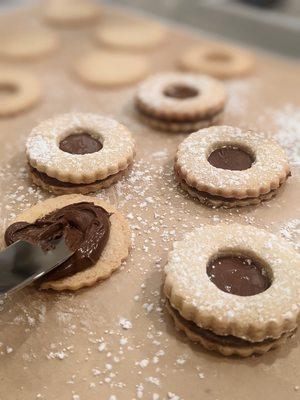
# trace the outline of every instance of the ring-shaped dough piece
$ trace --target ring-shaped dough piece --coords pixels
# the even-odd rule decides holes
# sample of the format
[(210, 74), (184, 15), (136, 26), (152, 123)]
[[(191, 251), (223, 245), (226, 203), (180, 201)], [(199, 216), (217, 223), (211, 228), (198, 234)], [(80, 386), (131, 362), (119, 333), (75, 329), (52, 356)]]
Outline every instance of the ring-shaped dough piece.
[(109, 47), (127, 50), (145, 50), (150, 49), (162, 43), (166, 37), (166, 29), (159, 24), (147, 22), (147, 21), (140, 22), (130, 21), (123, 21), (118, 23), (102, 24), (96, 31), (96, 38), (100, 43)]
[[(231, 335), (249, 341), (258, 342), (271, 338), (276, 339), (286, 332), (291, 332), (297, 328), (300, 308), (299, 300), (300, 288), (300, 256), (290, 244), (275, 235), (252, 226), (235, 224), (228, 225), (221, 224), (217, 226), (208, 226), (194, 230), (186, 235), (183, 240), (174, 243), (174, 247), (168, 258), (168, 262), (165, 268), (166, 277), (164, 287), (164, 291), (172, 307), (177, 310), (185, 320), (192, 321), (200, 327), (210, 330), (218, 335)], [(271, 285), (267, 290), (252, 296), (239, 296), (224, 292), (217, 287), (210, 279), (207, 274), (207, 265), (215, 256), (226, 255), (243, 255), (260, 261), (271, 279)]]
[[(286, 154), (283, 150), (276, 142), (266, 138), (262, 133), (248, 130), (246, 131), (236, 127), (226, 126), (215, 126), (203, 129), (191, 134), (179, 145), (175, 160), (175, 168), (180, 178), (184, 180), (186, 184), (199, 191), (227, 198), (243, 199), (250, 197), (258, 197), (259, 195), (268, 193), (272, 190), (277, 189), (287, 178), (290, 172), (290, 169)], [(241, 171), (217, 168), (212, 165), (208, 162), (208, 157), (215, 150), (225, 146), (242, 148), (253, 157), (254, 161), (250, 168)]]
[(71, 204), (82, 202), (90, 202), (102, 207), (107, 211), (112, 214), (110, 218), (111, 225), (110, 230), (110, 235), (107, 243), (99, 259), (96, 264), (82, 271), (78, 272), (71, 276), (52, 281), (48, 281), (41, 284), (41, 289), (51, 289), (59, 291), (66, 290), (77, 290), (83, 287), (92, 286), (97, 282), (109, 278), (114, 271), (121, 266), (122, 261), (126, 259), (131, 245), (131, 238), (130, 229), (125, 217), (110, 204), (97, 198), (75, 194), (71, 195), (60, 196), (43, 201), (21, 213), (13, 222), (24, 221), (31, 223), (56, 210)]
[[(182, 122), (188, 123), (197, 122), (203, 119), (210, 119), (223, 110), (227, 97), (225, 86), (220, 82), (213, 78), (207, 76), (181, 73), (166, 72), (153, 75), (148, 78), (139, 85), (136, 94), (135, 98), (137, 109), (147, 116), (163, 121)], [(182, 99), (170, 96), (165, 94), (168, 88), (186, 88), (196, 93), (190, 97)]]
[[(64, 114), (52, 119), (46, 120), (33, 129), (27, 140), (26, 147), (26, 153), (30, 165), (39, 171), (44, 173), (63, 182), (80, 183), (92, 183), (98, 180), (103, 180), (109, 176), (126, 169), (133, 159), (134, 153), (134, 142), (131, 134), (125, 126), (110, 118), (99, 115), (86, 113), (76, 113), (72, 114)], [(80, 133), (87, 132), (93, 137), (97, 139), (101, 142), (103, 147), (99, 151), (88, 154), (72, 154), (62, 151), (59, 146), (60, 142), (68, 136), (72, 134)]]
[(14, 32), (4, 37), (0, 42), (0, 55), (6, 58), (13, 60), (29, 60), (39, 58), (45, 56), (57, 49), (59, 42), (58, 36), (54, 32), (45, 29), (37, 28), (38, 29), (27, 30), (19, 32)]
[(1, 68), (0, 71), (0, 117), (13, 116), (30, 108), (36, 104), (41, 98), (41, 87), (39, 81), (34, 76), (29, 73), (17, 70), (11, 69), (10, 70)]
[(97, 50), (85, 55), (75, 63), (75, 71), (79, 78), (86, 84), (95, 87), (113, 88), (119, 86), (128, 85), (136, 82), (144, 78), (148, 71), (148, 61), (144, 56), (135, 54), (126, 54), (122, 52), (118, 52), (103, 50)]
[(97, 21), (100, 15), (99, 8), (93, 1), (89, 0), (49, 0), (45, 13), (45, 19), (52, 24), (61, 26), (72, 27), (87, 25)]
[(207, 45), (201, 44), (189, 48), (182, 54), (179, 60), (179, 66), (183, 69), (190, 72), (207, 74), (220, 79), (228, 79), (243, 76), (248, 74), (253, 70), (255, 62), (253, 55), (246, 51), (231, 47), (212, 44)]

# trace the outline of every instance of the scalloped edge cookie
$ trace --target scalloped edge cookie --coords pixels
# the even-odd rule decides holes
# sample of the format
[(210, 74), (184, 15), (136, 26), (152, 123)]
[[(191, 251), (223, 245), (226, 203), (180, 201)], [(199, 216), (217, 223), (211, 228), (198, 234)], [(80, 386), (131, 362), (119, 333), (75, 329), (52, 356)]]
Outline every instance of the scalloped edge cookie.
[[(69, 114), (63, 114), (52, 119), (45, 120), (32, 130), (26, 142), (26, 153), (30, 166), (45, 174), (62, 182), (67, 182), (77, 184), (87, 184), (94, 183), (99, 180), (104, 180), (110, 176), (126, 169), (132, 163), (134, 155), (134, 141), (130, 132), (125, 126), (110, 118), (95, 114), (83, 113), (73, 113)], [(102, 143), (102, 148), (97, 152), (86, 154), (72, 154), (62, 151), (59, 147), (59, 142), (71, 134), (82, 131), (88, 132)]]
[(84, 287), (92, 286), (98, 281), (106, 280), (116, 269), (120, 267), (122, 262), (127, 258), (131, 244), (131, 233), (128, 223), (125, 218), (120, 212), (116, 210), (114, 206), (100, 199), (93, 197), (75, 194), (73, 195), (68, 195), (51, 198), (39, 203), (19, 214), (13, 222), (24, 221), (31, 223), (55, 210), (74, 203), (78, 203), (83, 201), (90, 202), (102, 207), (109, 212), (114, 214), (110, 218), (111, 226), (109, 239), (99, 259), (95, 265), (68, 277), (57, 280), (42, 283), (40, 289), (51, 289), (59, 291), (68, 290), (74, 291)]
[[(281, 238), (266, 231), (248, 225), (230, 224), (220, 224), (216, 226), (207, 226), (196, 229), (188, 234), (180, 241), (174, 243), (173, 250), (170, 252), (165, 270), (166, 276), (164, 286), (164, 292), (171, 305), (188, 321), (192, 321), (201, 328), (207, 329), (218, 335), (231, 335), (252, 342), (261, 342), (267, 339), (278, 339), (285, 333), (293, 332), (298, 326), (300, 311), (299, 297), (300, 291), (300, 256), (288, 242)], [(266, 266), (272, 283), (268, 289), (258, 294), (250, 296), (239, 296), (224, 292), (217, 287), (209, 278), (206, 271), (208, 261), (218, 255), (245, 254), (252, 258), (261, 260), (262, 264)]]

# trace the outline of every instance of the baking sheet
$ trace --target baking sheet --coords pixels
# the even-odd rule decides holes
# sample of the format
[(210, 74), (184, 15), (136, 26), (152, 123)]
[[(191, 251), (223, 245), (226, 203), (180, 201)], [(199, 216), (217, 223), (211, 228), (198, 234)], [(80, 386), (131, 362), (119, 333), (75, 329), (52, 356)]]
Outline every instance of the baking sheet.
[[(95, 195), (115, 204), (128, 217), (133, 233), (133, 247), (129, 258), (122, 268), (106, 281), (93, 287), (73, 293), (40, 292), (32, 287), (0, 300), (0, 400), (59, 399), (73, 400), (168, 399), (203, 400), (294, 399), (300, 397), (300, 356), (299, 333), (283, 347), (262, 356), (247, 359), (227, 358), (208, 352), (188, 341), (183, 334), (176, 331), (173, 323), (165, 311), (161, 289), (165, 262), (173, 241), (181, 238), (184, 233), (202, 224), (216, 224), (222, 221), (252, 224), (283, 236), (299, 248), (300, 234), (299, 196), (300, 182), (300, 170), (294, 162), (291, 177), (278, 197), (260, 206), (228, 211), (204, 208), (178, 188), (173, 176), (172, 165), (176, 148), (186, 135), (156, 132), (138, 122), (132, 105), (133, 87), (111, 90), (96, 90), (83, 86), (72, 73), (72, 64), (87, 51), (94, 48), (93, 28), (72, 30), (58, 29), (63, 44), (58, 52), (38, 62), (9, 63), (1, 59), (1, 65), (18, 66), (37, 75), (42, 80), (44, 96), (39, 106), (14, 118), (0, 119), (1, 145), (0, 154), (1, 224), (3, 228), (17, 213), (50, 196), (32, 185), (28, 179), (24, 154), (24, 144), (31, 129), (39, 122), (60, 113), (73, 111), (94, 112), (114, 117), (129, 127), (136, 139), (137, 155), (132, 169), (121, 182)], [(223, 123), (262, 130), (281, 141), (286, 147), (292, 161), (298, 162), (300, 154), (296, 134), (300, 129), (300, 82), (299, 65), (288, 61), (257, 53), (257, 69), (251, 77), (227, 82), (230, 97)], [(171, 26), (169, 40), (159, 48), (146, 54), (151, 64), (151, 71), (174, 69), (177, 54), (189, 44), (207, 39)], [(36, 25), (41, 8), (24, 10), (1, 18), (1, 29), (5, 30), (18, 25)], [(102, 21), (129, 17), (127, 12), (105, 6)]]

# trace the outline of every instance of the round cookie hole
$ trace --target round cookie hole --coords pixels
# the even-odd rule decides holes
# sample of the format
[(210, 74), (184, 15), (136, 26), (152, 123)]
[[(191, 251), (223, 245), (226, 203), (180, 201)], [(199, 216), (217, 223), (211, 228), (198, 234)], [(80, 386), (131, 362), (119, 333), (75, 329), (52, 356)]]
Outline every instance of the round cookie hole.
[(210, 164), (215, 168), (236, 171), (241, 171), (250, 169), (255, 160), (252, 154), (245, 149), (242, 149), (241, 147), (233, 145), (227, 145), (218, 147), (210, 153), (207, 159)]
[(164, 89), (163, 94), (167, 97), (174, 98), (179, 100), (183, 100), (195, 97), (199, 95), (199, 91), (195, 88), (191, 86), (183, 84), (174, 84), (168, 86)]
[(59, 142), (59, 148), (63, 151), (72, 154), (80, 155), (89, 154), (97, 152), (102, 149), (103, 145), (99, 140), (95, 138), (89, 133), (82, 131), (84, 132), (79, 132), (71, 134), (67, 136)]
[(18, 90), (18, 88), (16, 85), (8, 83), (0, 83), (0, 100), (6, 99), (10, 97), (11, 96), (16, 94)]
[(244, 254), (221, 254), (214, 257), (211, 260), (208, 264), (206, 270), (207, 275), (213, 284), (226, 293), (241, 296), (252, 296), (263, 292), (271, 286), (272, 282), (270, 270), (263, 262)]
[(232, 57), (227, 53), (223, 52), (211, 52), (206, 55), (206, 59), (211, 62), (218, 63), (225, 63), (230, 62)]

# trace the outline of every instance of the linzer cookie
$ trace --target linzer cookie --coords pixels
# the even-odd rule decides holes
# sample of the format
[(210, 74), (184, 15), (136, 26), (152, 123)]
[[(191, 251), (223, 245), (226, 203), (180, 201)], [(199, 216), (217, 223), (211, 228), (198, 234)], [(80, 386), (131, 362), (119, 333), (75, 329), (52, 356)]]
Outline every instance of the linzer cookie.
[(216, 207), (222, 206), (227, 208), (257, 204), (263, 201), (271, 199), (280, 189), (290, 174), (290, 167), (286, 156), (282, 148), (275, 142), (266, 138), (263, 134), (253, 131), (244, 131), (238, 128), (227, 126), (216, 126), (194, 132), (181, 143), (178, 148), (175, 161), (175, 174), (183, 188), (191, 195), (199, 200), (203, 204)]
[(140, 118), (146, 123), (154, 128), (166, 131), (177, 132), (191, 132), (203, 127), (209, 126), (218, 122), (222, 114), (227, 97), (224, 85), (220, 82), (210, 77), (198, 75), (171, 72), (169, 73), (160, 73), (152, 76), (140, 84), (136, 92), (135, 102)]
[(12, 116), (22, 112), (34, 106), (41, 98), (41, 87), (39, 81), (29, 73), (18, 70), (5, 68), (0, 68), (0, 117)]
[(45, 121), (33, 129), (27, 141), (26, 150), (29, 166), (30, 175), (34, 183), (51, 192), (57, 194), (78, 193), (85, 194), (106, 188), (123, 176), (124, 172), (133, 161), (134, 151), (134, 142), (128, 129), (114, 120), (100, 115), (79, 113), (75, 114), (65, 114)]
[(178, 328), (186, 333), (190, 339), (201, 344), (207, 349), (217, 351), (224, 355), (238, 355), (244, 357), (254, 354), (261, 354), (284, 343), (288, 337), (293, 335), (297, 328), (299, 316), (300, 266), (300, 257), (290, 244), (279, 237), (254, 227), (235, 224), (229, 225), (221, 224), (217, 226), (207, 226), (186, 234), (183, 240), (175, 243), (165, 269), (166, 276), (164, 286), (164, 291), (167, 298), (167, 307)]
[(240, 49), (218, 44), (198, 44), (200, 45), (195, 45), (187, 49), (181, 56), (179, 60), (179, 66), (184, 70), (196, 73), (203, 73), (222, 79), (228, 79), (243, 76), (248, 74), (254, 69), (254, 57), (250, 53)]
[(43, 277), (39, 287), (43, 289), (66, 290), (76, 290), (86, 286), (90, 286), (101, 280), (108, 278), (121, 264), (127, 258), (131, 240), (130, 230), (126, 220), (113, 206), (97, 198), (78, 195), (68, 195), (49, 199), (27, 210), (17, 217), (13, 224), (6, 229), (5, 236), (6, 245), (10, 245), (18, 240), (25, 240), (39, 245), (45, 250), (53, 248), (61, 236), (65, 237), (66, 244), (74, 253), (69, 259)]

